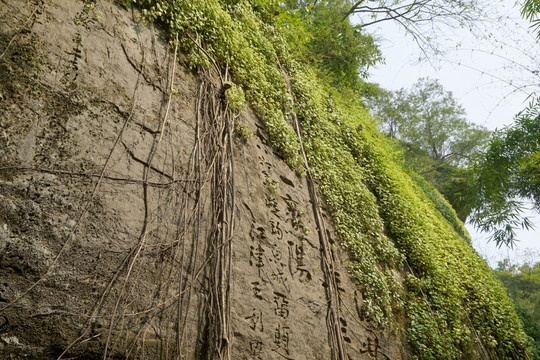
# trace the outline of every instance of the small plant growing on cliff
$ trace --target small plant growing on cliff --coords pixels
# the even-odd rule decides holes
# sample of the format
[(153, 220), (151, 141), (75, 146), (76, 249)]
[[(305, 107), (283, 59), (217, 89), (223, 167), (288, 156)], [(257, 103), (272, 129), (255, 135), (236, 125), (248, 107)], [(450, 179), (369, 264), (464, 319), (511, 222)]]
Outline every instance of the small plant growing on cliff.
[(267, 189), (271, 194), (275, 194), (279, 188), (279, 183), (271, 178), (268, 174), (265, 178), (265, 179), (264, 183)]
[(236, 121), (235, 124), (235, 131), (239, 139), (241, 139), (244, 143), (251, 138), (254, 134), (254, 133), (249, 127), (247, 123), (248, 122), (244, 122)]
[(225, 83), (229, 86), (226, 91), (226, 96), (229, 108), (234, 112), (239, 114), (243, 112), (246, 108), (246, 102), (245, 95), (243, 89), (239, 86), (231, 82)]

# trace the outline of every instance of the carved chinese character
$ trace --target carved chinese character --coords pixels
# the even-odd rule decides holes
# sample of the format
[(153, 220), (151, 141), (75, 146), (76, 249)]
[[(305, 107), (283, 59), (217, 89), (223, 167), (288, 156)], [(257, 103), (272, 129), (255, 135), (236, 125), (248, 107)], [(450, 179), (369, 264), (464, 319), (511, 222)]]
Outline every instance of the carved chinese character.
[(287, 209), (286, 211), (287, 215), (291, 215), (291, 218), (295, 218), (299, 216), (298, 206), (296, 201), (295, 201), (291, 198), (290, 197), (290, 195), (287, 195), (289, 198), (285, 199), (284, 197), (284, 199), (287, 205)]
[(290, 215), (290, 219), (292, 227), (296, 230), (297, 230), (304, 227), (303, 226), (301, 219), (302, 216), (305, 212), (299, 210), (296, 202), (291, 199), (286, 199), (287, 209), (287, 215)]
[[(299, 245), (295, 245), (294, 254), (294, 259), (298, 267), (302, 267), (305, 266), (304, 259), (305, 253), (303, 245), (297, 246)], [(290, 250), (292, 250), (291, 248), (290, 246)]]
[(272, 280), (278, 283), (282, 283), (288, 291), (290, 291), (289, 288), (286, 283), (288, 279), (280, 268), (276, 268), (278, 269), (273, 270), (271, 275), (270, 276), (271, 280)]
[(282, 260), (283, 255), (282, 254), (281, 249), (280, 251), (278, 247), (275, 243), (273, 250), (272, 248), (272, 254), (273, 260), (276, 264), (277, 263)]
[(265, 202), (266, 206), (270, 209), (270, 211), (279, 217), (278, 212), (279, 214), (279, 210), (277, 206), (277, 200), (275, 197), (268, 195), (267, 194), (265, 198)]
[(312, 276), (310, 272), (305, 268), (305, 264), (304, 259), (305, 253), (303, 245), (295, 245), (291, 242), (289, 242), (289, 269), (292, 276), (293, 276), (300, 271), (299, 280), (302, 281), (307, 281), (311, 280)]
[(285, 295), (282, 294), (278, 292), (274, 292), (274, 294), (275, 314), (280, 317), (284, 319), (286, 319), (289, 315), (289, 303)]
[(378, 338), (373, 339), (368, 337), (367, 342), (362, 342), (362, 348), (359, 350), (361, 354), (367, 353), (371, 356), (374, 357), (378, 356), (378, 352), (380, 348)]
[(267, 241), (267, 239), (266, 230), (261, 226), (255, 227), (255, 225), (253, 223), (252, 226), (250, 233), (250, 238), (251, 236), (252, 240), (258, 240), (258, 242), (265, 241), (263, 242)]
[(261, 294), (262, 290), (260, 282), (256, 281), (251, 283), (252, 285), (252, 290), (255, 298), (262, 300), (263, 298)]
[(286, 352), (287, 355), (289, 355), (289, 327), (283, 326), (282, 326), (278, 324), (278, 326), (275, 330), (274, 335), (274, 343), (276, 346), (275, 350), (281, 349)]
[(264, 258), (264, 253), (265, 251), (259, 243), (256, 248), (255, 246), (250, 246), (250, 257), (249, 262), (250, 266), (251, 266), (255, 265), (257, 268), (259, 277), (261, 277), (261, 271), (264, 266), (265, 266), (263, 256)]
[(256, 360), (262, 359), (263, 344), (262, 341), (258, 340), (253, 340), (249, 342), (250, 346), (250, 355), (254, 357), (251, 359), (258, 359)]
[(283, 239), (283, 231), (281, 230), (279, 221), (277, 221), (277, 225), (274, 221), (275, 220), (270, 220), (271, 228), (271, 233), (274, 235), (278, 235), (279, 240)]
[(257, 311), (254, 307), (252, 314), (244, 319), (249, 320), (249, 327), (253, 330), (259, 331), (262, 332), (264, 331), (264, 328), (262, 316), (262, 311), (258, 310)]
[(312, 279), (312, 275), (311, 274), (307, 269), (301, 268), (297, 268), (297, 269), (300, 273), (298, 277), (298, 279), (302, 282), (309, 281)]
[(260, 244), (255, 248), (254, 246), (250, 246), (250, 258), (249, 262), (252, 267), (255, 263), (255, 267), (260, 268), (264, 267), (264, 263), (263, 258), (265, 250), (264, 250)]

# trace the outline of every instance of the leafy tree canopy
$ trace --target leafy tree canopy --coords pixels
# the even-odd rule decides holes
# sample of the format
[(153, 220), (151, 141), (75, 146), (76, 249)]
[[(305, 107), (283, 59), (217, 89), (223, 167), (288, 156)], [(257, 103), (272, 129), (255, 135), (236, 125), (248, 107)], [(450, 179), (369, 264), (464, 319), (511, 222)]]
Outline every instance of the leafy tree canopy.
[(473, 175), (471, 181), (473, 198), (469, 200), (473, 205), (472, 223), (482, 230), (493, 234), (493, 238), (498, 245), (504, 244), (513, 245), (516, 236), (515, 229), (520, 228), (531, 228), (532, 224), (529, 218), (521, 216), (525, 208), (524, 200), (531, 200), (536, 211), (540, 211), (540, 98), (530, 104), (528, 108), (517, 115), (514, 124), (496, 132), (491, 139), (486, 153), (482, 155), (473, 168)]
[[(282, 20), (297, 36), (295, 40), (304, 43), (304, 58), (310, 62), (323, 72), (329, 75), (325, 78), (334, 85), (342, 88), (349, 87), (362, 87), (361, 77), (366, 77), (369, 68), (382, 60), (382, 55), (372, 36), (364, 32), (360, 25), (354, 25), (347, 19), (342, 19), (342, 14), (351, 5), (345, 0), (335, 0), (315, 1), (289, 0), (285, 3), (285, 7), (288, 11), (280, 15)], [(300, 26), (304, 30), (298, 30)]]
[(410, 90), (402, 89), (396, 92), (382, 90), (379, 97), (375, 98), (373, 103), (375, 111), (381, 122), (382, 129), (387, 132), (389, 136), (394, 137), (413, 145), (426, 152), (435, 160), (447, 161), (453, 164), (461, 164), (469, 162), (474, 155), (483, 149), (490, 133), (486, 128), (473, 124), (466, 119), (464, 109), (453, 96), (451, 92), (445, 90), (438, 80), (426, 78), (420, 78)]
[(486, 128), (473, 124), (466, 119), (464, 110), (450, 92), (445, 90), (437, 80), (424, 78), (417, 81), (411, 89), (402, 89), (396, 92), (380, 89), (368, 102), (380, 122), (380, 127), (388, 136), (397, 140), (397, 146), (403, 154), (403, 163), (422, 176), (447, 198), (454, 208), (461, 220), (465, 221), (471, 210), (469, 199), (465, 200), (471, 190), (470, 184), (464, 181), (464, 167), (486, 147), (490, 133)]

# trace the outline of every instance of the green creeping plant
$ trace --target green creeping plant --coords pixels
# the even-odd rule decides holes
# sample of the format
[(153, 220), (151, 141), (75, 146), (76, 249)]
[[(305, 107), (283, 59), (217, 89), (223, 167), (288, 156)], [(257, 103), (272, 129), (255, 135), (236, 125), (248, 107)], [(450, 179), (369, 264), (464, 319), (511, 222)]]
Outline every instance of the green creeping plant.
[[(330, 213), (341, 246), (347, 250), (351, 261), (349, 271), (362, 295), (361, 313), (390, 329), (404, 321), (412, 359), (472, 359), (478, 338), (490, 353), (500, 359), (527, 358), (529, 345), (512, 304), (500, 282), (494, 278), (488, 266), (475, 252), (461, 223), (434, 189), (428, 188), (405, 171), (388, 140), (378, 132), (376, 120), (372, 119), (360, 98), (366, 87), (359, 76), (366, 67), (378, 61), (374, 42), (356, 28), (346, 19), (336, 26), (338, 2), (316, 2), (302, 10), (292, 2), (280, 3), (268, 0), (125, 0), (126, 4), (138, 7), (145, 21), (155, 22), (162, 26), (171, 44), (178, 46), (193, 69), (211, 67), (213, 61), (228, 69), (233, 81), (227, 95), (229, 107), (239, 114), (247, 104), (264, 123), (273, 146), (291, 168), (303, 173), (300, 144), (292, 122), (295, 115), (300, 123), (303, 144), (311, 170)], [(352, 61), (345, 75), (335, 64), (340, 58)], [(343, 47), (330, 54), (324, 49), (333, 42)], [(338, 30), (348, 35), (339, 39), (350, 42), (337, 43)], [(355, 44), (348, 54), (346, 44)], [(363, 67), (359, 73), (354, 61)], [(266, 186), (274, 187), (271, 178)]]

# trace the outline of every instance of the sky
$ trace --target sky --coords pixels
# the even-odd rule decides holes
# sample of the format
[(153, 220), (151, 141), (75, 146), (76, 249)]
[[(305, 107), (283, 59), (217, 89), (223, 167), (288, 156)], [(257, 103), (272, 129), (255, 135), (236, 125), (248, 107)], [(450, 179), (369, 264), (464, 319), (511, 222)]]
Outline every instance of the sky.
[[(421, 52), (410, 36), (406, 36), (404, 31), (391, 21), (383, 22), (367, 30), (378, 39), (386, 62), (371, 69), (369, 81), (378, 83), (384, 88), (394, 90), (411, 87), (414, 82), (421, 77), (428, 77), (438, 79), (445, 89), (452, 92), (454, 96), (465, 108), (469, 120), (493, 130), (512, 123), (515, 114), (526, 107), (529, 95), (533, 88), (539, 89), (540, 81), (537, 70), (540, 70), (540, 45), (527, 29), (528, 23), (519, 20), (519, 10), (510, 2), (502, 0), (495, 10), (515, 20), (506, 20), (506, 27), (503, 22), (487, 25), (487, 31), (493, 35), (484, 39), (471, 35), (469, 31), (461, 29), (443, 29), (441, 33), (443, 55), (418, 62)], [(512, 249), (505, 247), (498, 248), (493, 242), (488, 242), (489, 234), (479, 233), (469, 224), (465, 224), (471, 235), (475, 249), (492, 267), (496, 267), (498, 261), (509, 257), (512, 263), (535, 262), (540, 261), (540, 216), (531, 211), (536, 229), (529, 231), (519, 231), (516, 246)]]

